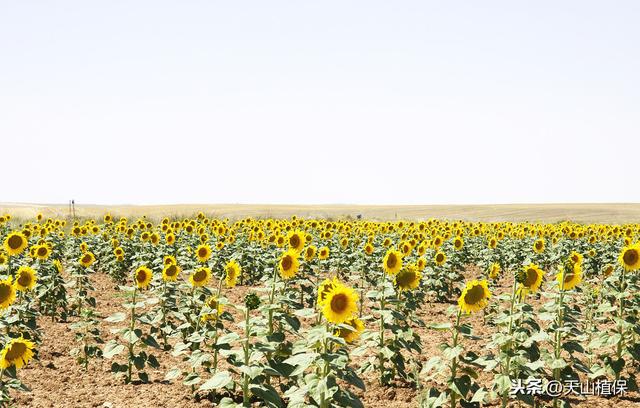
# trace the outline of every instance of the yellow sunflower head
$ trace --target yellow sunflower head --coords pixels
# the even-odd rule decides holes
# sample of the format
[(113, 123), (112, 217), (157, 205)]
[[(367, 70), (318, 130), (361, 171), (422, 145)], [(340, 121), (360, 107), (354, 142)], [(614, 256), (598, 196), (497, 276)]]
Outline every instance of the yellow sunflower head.
[(178, 277), (181, 270), (181, 268), (175, 263), (169, 263), (164, 266), (162, 274), (163, 280), (167, 282), (170, 281), (176, 281)]
[(453, 243), (455, 251), (456, 250), (460, 250), (462, 249), (464, 245), (464, 241), (462, 237), (458, 236), (457, 235), (454, 239)]
[(494, 280), (497, 279), (500, 274), (501, 270), (501, 267), (499, 263), (495, 262), (490, 265), (488, 273), (489, 278)]
[(445, 264), (447, 259), (445, 252), (437, 251), (434, 257), (434, 262), (437, 264), (435, 265), (441, 266)]
[(4, 241), (4, 246), (6, 253), (12, 256), (18, 255), (24, 251), (27, 246), (28, 240), (22, 232), (15, 231), (8, 234)]
[(16, 296), (16, 288), (12, 281), (12, 277), (10, 276), (5, 280), (0, 281), (0, 310), (4, 310), (11, 306), (15, 300)]
[(4, 252), (0, 251), (0, 265), (4, 265), (7, 264), (8, 260), (8, 257)]
[(479, 280), (474, 280), (467, 283), (458, 300), (458, 304), (461, 310), (462, 311), (468, 314), (479, 311), (486, 307), (488, 303), (488, 299), (492, 296), (486, 280), (478, 281)]
[(86, 242), (82, 242), (80, 245), (80, 251), (84, 253), (85, 252), (88, 250), (88, 246)]
[(237, 280), (241, 273), (241, 268), (239, 264), (236, 260), (231, 260), (226, 264), (225, 269), (226, 275), (225, 280), (227, 287), (235, 287)]
[(291, 249), (283, 253), (279, 261), (278, 266), (280, 275), (284, 280), (288, 280), (294, 277), (298, 271), (300, 265), (298, 258), (298, 252)]
[(383, 268), (384, 272), (392, 276), (396, 274), (401, 270), (403, 265), (402, 254), (398, 251), (394, 249), (389, 249), (385, 255), (383, 259)]
[(204, 321), (216, 321), (223, 311), (223, 306), (220, 302), (217, 296), (211, 294), (205, 301), (204, 308), (201, 319)]
[(620, 254), (619, 259), (620, 264), (625, 270), (630, 271), (640, 269), (640, 243), (628, 246), (623, 248)]
[(37, 280), (37, 275), (34, 269), (28, 266), (21, 266), (16, 273), (16, 282), (15, 280), (16, 289), (20, 291), (25, 291), (33, 289), (35, 287)]
[(337, 329), (335, 335), (340, 337), (344, 339), (348, 344), (351, 344), (358, 340), (358, 339), (364, 330), (365, 327), (363, 322), (358, 318), (352, 318), (343, 323), (342, 326)]
[(0, 353), (0, 368), (6, 369), (14, 365), (18, 370), (28, 363), (34, 355), (33, 351), (35, 346), (33, 342), (32, 342), (21, 337), (10, 340), (4, 347)]
[(394, 283), (399, 291), (410, 290), (416, 289), (419, 286), (422, 275), (421, 273), (415, 265), (409, 265), (407, 268), (402, 270), (395, 275)]
[(329, 248), (326, 245), (319, 250), (318, 257), (318, 259), (323, 260), (324, 260), (328, 259), (330, 252)]
[(290, 249), (298, 253), (301, 252), (306, 242), (306, 234), (300, 231), (296, 230), (289, 233), (287, 237), (287, 241)]
[(166, 233), (165, 239), (168, 245), (172, 245), (175, 243), (175, 239), (176, 239), (174, 234), (172, 233), (168, 233), (167, 235)]
[(305, 261), (309, 262), (312, 261), (315, 256), (316, 252), (316, 247), (313, 245), (309, 245), (304, 251), (304, 257)]
[(603, 275), (606, 279), (607, 278), (613, 274), (614, 270), (615, 270), (614, 265), (610, 264), (608, 264), (603, 267)]
[(570, 261), (565, 263), (565, 265), (560, 267), (556, 278), (560, 289), (563, 290), (570, 290), (572, 289), (582, 282), (582, 269), (580, 264), (575, 264)]
[(358, 296), (353, 289), (347, 286), (340, 284), (331, 289), (322, 305), (322, 311), (324, 316), (330, 323), (341, 324), (354, 317), (358, 309), (357, 304), (358, 300)]
[(51, 248), (46, 244), (40, 244), (42, 245), (37, 245), (35, 248), (34, 254), (37, 259), (44, 260), (48, 259), (48, 258), (51, 254)]
[(58, 273), (62, 273), (63, 269), (63, 266), (60, 260), (56, 259), (53, 262), (53, 264), (55, 267)]
[(91, 252), (86, 252), (80, 257), (79, 262), (83, 267), (87, 268), (91, 266), (95, 261), (95, 257), (93, 253)]
[(138, 288), (143, 289), (147, 288), (152, 280), (153, 274), (152, 270), (146, 266), (140, 266), (135, 270), (134, 275), (135, 282)]
[(529, 264), (524, 267), (517, 275), (517, 279), (519, 283), (519, 292), (523, 295), (530, 293), (535, 293), (541, 286), (544, 275), (544, 271), (535, 264)]
[(364, 247), (363, 250), (366, 255), (372, 255), (374, 251), (374, 247), (372, 243), (371, 242), (367, 242)]
[(168, 256), (164, 256), (163, 261), (163, 263), (165, 266), (171, 264), (177, 265), (177, 262), (175, 257), (170, 255)]
[(575, 264), (581, 264), (583, 260), (583, 255), (573, 250), (569, 257), (570, 261)]
[(197, 259), (200, 263), (204, 263), (210, 259), (211, 255), (211, 250), (210, 246), (205, 244), (200, 244), (196, 249), (196, 255)]
[(191, 274), (189, 278), (190, 283), (195, 287), (202, 287), (206, 285), (209, 281), (211, 277), (211, 269), (204, 267), (200, 267)]
[(318, 286), (318, 290), (317, 305), (322, 306), (328, 295), (331, 290), (335, 287), (341, 284), (335, 276), (333, 279), (326, 279)]
[(545, 246), (545, 242), (543, 238), (540, 238), (536, 240), (533, 245), (534, 252), (540, 254), (540, 253), (544, 252)]

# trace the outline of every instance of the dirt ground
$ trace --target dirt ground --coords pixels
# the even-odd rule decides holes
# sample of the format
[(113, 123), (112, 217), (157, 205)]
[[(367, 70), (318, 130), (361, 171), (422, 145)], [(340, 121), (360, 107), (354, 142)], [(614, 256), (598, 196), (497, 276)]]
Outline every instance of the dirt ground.
[[(161, 366), (158, 370), (148, 369), (150, 383), (125, 384), (110, 373), (111, 360), (92, 359), (87, 371), (83, 370), (69, 353), (75, 345), (74, 333), (69, 327), (76, 318), (70, 318), (68, 322), (53, 322), (47, 317), (41, 317), (39, 321), (44, 333), (44, 341), (39, 350), (39, 360), (32, 360), (27, 367), (19, 371), (21, 379), (33, 390), (29, 393), (14, 393), (17, 406), (38, 408), (51, 407), (95, 407), (116, 408), (139, 407), (207, 407), (215, 405), (209, 400), (196, 401), (192, 398), (190, 389), (179, 381), (168, 382), (163, 380), (167, 371), (174, 366), (183, 366), (182, 361), (167, 352), (159, 357)], [(408, 387), (380, 387), (376, 381), (376, 373), (363, 374), (367, 391), (359, 394), (366, 407), (404, 408), (417, 407), (416, 389)], [(109, 276), (99, 273), (92, 276), (98, 312), (104, 317), (121, 310), (120, 299), (114, 296), (116, 289)], [(630, 408), (640, 406), (640, 395), (631, 393), (622, 398), (602, 398), (576, 399), (571, 402), (573, 406)], [(422, 340), (424, 350), (421, 357), (426, 361), (431, 357), (439, 354), (438, 346), (449, 334), (431, 329), (417, 328)], [(440, 303), (431, 303), (418, 313), (428, 323), (449, 321), (446, 311), (448, 304)], [(493, 329), (483, 326), (481, 314), (476, 314), (467, 319), (473, 326), (474, 333), (487, 338)], [(239, 301), (250, 288), (236, 287), (236, 291), (230, 297), (231, 301)], [(111, 338), (110, 329), (116, 326), (101, 323), (100, 327), (105, 339)], [(496, 294), (511, 286), (508, 282), (503, 282)], [(483, 344), (474, 344), (471, 349), (480, 349)]]

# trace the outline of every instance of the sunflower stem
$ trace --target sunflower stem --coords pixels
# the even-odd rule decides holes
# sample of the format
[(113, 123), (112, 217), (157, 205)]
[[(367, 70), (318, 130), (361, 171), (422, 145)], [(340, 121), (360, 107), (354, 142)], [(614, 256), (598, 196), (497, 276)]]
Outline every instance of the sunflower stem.
[[(554, 356), (556, 361), (560, 358), (561, 354), (562, 339), (563, 317), (564, 284), (560, 284), (560, 292), (558, 298), (557, 319), (555, 350)], [(554, 379), (559, 382), (560, 379), (560, 369), (556, 368), (554, 371)], [(553, 404), (554, 408), (557, 408), (559, 405), (559, 401), (557, 397), (553, 399)]]
[[(510, 378), (510, 366), (511, 360), (512, 346), (513, 322), (514, 308), (516, 301), (516, 293), (517, 281), (514, 277), (514, 282), (512, 286), (512, 292), (510, 306), (510, 316), (508, 328), (508, 333), (509, 339), (505, 350), (507, 354), (505, 370), (503, 374)], [(509, 391), (505, 391), (505, 392), (502, 396), (502, 408), (505, 408), (507, 405), (509, 397)]]
[[(623, 267), (620, 282), (620, 295), (618, 315), (619, 325), (619, 330), (620, 338), (617, 345), (616, 356), (618, 361), (622, 358), (622, 354), (624, 343), (625, 330), (624, 329), (624, 298), (623, 294), (625, 289), (625, 285), (626, 271)], [(617, 382), (620, 378), (621, 371), (617, 371), (615, 377), (615, 379)]]
[[(458, 309), (455, 326), (453, 336), (453, 342), (452, 346), (455, 350), (458, 344), (458, 340), (461, 314), (463, 309), (459, 308)], [(452, 384), (455, 380), (457, 371), (457, 363), (458, 365), (457, 357), (453, 357), (451, 364), (451, 380)], [(451, 393), (451, 401), (450, 407), (455, 408), (457, 396), (453, 390)]]
[(134, 287), (134, 292), (133, 292), (131, 313), (130, 330), (129, 336), (128, 353), (127, 379), (126, 383), (130, 383), (132, 378), (132, 364), (134, 356), (133, 354), (134, 344), (131, 340), (135, 327), (135, 313), (136, 301), (137, 287)]
[[(244, 347), (244, 364), (245, 368), (249, 369), (250, 347), (250, 310), (247, 306), (246, 310), (245, 323), (245, 338), (246, 336)], [(249, 377), (246, 371), (243, 375), (243, 407), (250, 407), (249, 382)]]

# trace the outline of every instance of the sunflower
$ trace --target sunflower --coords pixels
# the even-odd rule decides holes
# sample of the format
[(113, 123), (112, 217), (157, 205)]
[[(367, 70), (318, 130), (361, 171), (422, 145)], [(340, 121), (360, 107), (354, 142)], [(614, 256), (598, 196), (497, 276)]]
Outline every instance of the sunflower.
[(241, 273), (241, 268), (239, 264), (236, 260), (231, 260), (226, 264), (225, 268), (226, 276), (225, 280), (227, 287), (235, 287), (238, 278)]
[(223, 311), (223, 306), (220, 302), (217, 296), (211, 294), (205, 301), (205, 308), (206, 312), (202, 314), (201, 320), (205, 321), (209, 321), (211, 320), (215, 321), (221, 315)]
[(304, 257), (305, 261), (309, 262), (312, 261), (315, 256), (316, 252), (316, 247), (313, 245), (311, 245), (307, 247), (304, 252)]
[(41, 244), (43, 245), (36, 245), (34, 253), (35, 257), (41, 260), (45, 260), (50, 256), (51, 252), (51, 251), (50, 247), (46, 244)]
[(123, 256), (124, 256), (124, 249), (121, 247), (119, 246), (114, 249), (114, 254), (116, 257)]
[(79, 247), (81, 252), (83, 253), (87, 251), (88, 250), (88, 246), (86, 242), (82, 242)]
[(95, 257), (93, 253), (91, 252), (86, 252), (80, 257), (79, 262), (83, 267), (87, 268), (91, 266), (95, 261)]
[(341, 284), (335, 276), (332, 280), (326, 279), (318, 286), (318, 292), (317, 305), (322, 306), (327, 297), (327, 296), (332, 289)]
[(561, 290), (570, 290), (577, 286), (578, 284), (582, 282), (582, 269), (580, 264), (575, 264), (571, 262), (567, 262), (565, 265), (559, 268), (559, 272), (557, 276), (557, 281)]
[(488, 275), (490, 279), (497, 279), (501, 271), (501, 267), (499, 263), (495, 262), (494, 261), (489, 268)]
[(445, 264), (447, 259), (446, 254), (443, 252), (439, 251), (435, 254), (434, 259), (436, 265), (441, 266)]
[(0, 310), (3, 310), (7, 308), (12, 305), (15, 300), (16, 296), (16, 288), (12, 281), (12, 277), (10, 276), (5, 280), (0, 281)]
[(384, 272), (392, 276), (398, 273), (402, 268), (403, 262), (402, 258), (402, 254), (398, 251), (393, 249), (389, 249), (385, 255), (383, 259), (383, 268)]
[(172, 245), (174, 244), (176, 239), (174, 234), (170, 233), (168, 233), (165, 237), (165, 239), (168, 245)]
[(488, 243), (488, 247), (492, 249), (495, 249), (497, 247), (498, 243), (497, 239), (495, 238), (490, 238)]
[(4, 241), (4, 247), (6, 252), (11, 256), (18, 255), (23, 252), (27, 245), (27, 239), (23, 233), (15, 231), (8, 234)]
[(58, 273), (62, 273), (63, 269), (63, 266), (59, 259), (57, 259), (53, 261), (53, 265), (54, 265)]
[(153, 274), (152, 270), (145, 266), (140, 266), (135, 270), (134, 275), (135, 281), (138, 288), (143, 289), (147, 288), (151, 281)]
[(614, 266), (612, 264), (608, 264), (604, 266), (603, 270), (603, 274), (605, 278), (607, 278), (612, 275), (612, 274), (614, 270)]
[(211, 277), (211, 269), (204, 267), (200, 267), (191, 274), (189, 278), (190, 283), (195, 287), (202, 287), (207, 284)]
[(423, 257), (419, 257), (416, 263), (416, 266), (419, 271), (420, 271), (424, 270), (427, 265), (427, 260)]
[(371, 255), (374, 251), (374, 247), (371, 242), (367, 242), (364, 247), (363, 249), (365, 254), (367, 255)]
[(397, 288), (401, 291), (406, 290), (410, 290), (415, 289), (419, 286), (422, 275), (421, 273), (415, 265), (409, 265), (406, 269), (402, 270), (395, 276), (394, 283)]
[(280, 276), (285, 280), (293, 278), (296, 274), (300, 266), (298, 258), (298, 253), (294, 250), (289, 250), (282, 254), (278, 264)]
[(163, 260), (163, 264), (165, 265), (169, 265), (172, 264), (177, 265), (177, 262), (175, 257), (170, 255), (168, 256), (164, 256)]
[(323, 260), (324, 260), (328, 259), (330, 252), (329, 248), (325, 246), (319, 250), (318, 257), (318, 259)]
[(288, 244), (290, 249), (298, 253), (301, 252), (306, 242), (306, 236), (303, 232), (299, 231), (293, 231), (288, 234), (287, 239)]
[(571, 251), (573, 252), (570, 255), (570, 261), (574, 263), (575, 264), (581, 264), (583, 260), (583, 255), (575, 251)]
[(640, 243), (628, 246), (623, 248), (620, 254), (619, 258), (619, 262), (625, 270), (630, 271), (640, 269)]
[(453, 242), (454, 248), (455, 250), (459, 250), (463, 248), (464, 244), (464, 241), (462, 237), (458, 236), (456, 237), (455, 237)]
[(33, 350), (35, 346), (33, 342), (32, 342), (21, 337), (19, 338), (15, 338), (9, 341), (2, 350), (0, 354), (0, 368), (5, 369), (14, 366), (19, 369), (26, 365), (34, 355)]
[(544, 271), (535, 264), (529, 264), (524, 267), (519, 273), (517, 277), (518, 281), (520, 284), (519, 292), (523, 295), (530, 293), (534, 293), (540, 288), (544, 275)]
[(212, 251), (211, 250), (210, 246), (205, 244), (200, 244), (196, 249), (196, 254), (197, 260), (201, 263), (205, 263), (211, 256)]
[(467, 283), (458, 300), (458, 304), (461, 310), (462, 311), (468, 314), (482, 310), (488, 304), (488, 300), (491, 296), (486, 280), (478, 281), (477, 279)]
[(539, 238), (534, 242), (533, 247), (534, 252), (538, 254), (544, 252), (545, 246), (545, 242), (543, 238)]
[(30, 267), (26, 266), (21, 266), (16, 273), (16, 279), (15, 283), (16, 285), (16, 289), (20, 291), (25, 291), (33, 289), (35, 287), (37, 280), (37, 276), (35, 270)]
[(8, 262), (8, 258), (6, 254), (4, 252), (0, 252), (0, 265), (3, 265), (7, 263)]
[[(346, 342), (350, 344), (355, 342), (360, 336), (364, 330), (365, 327), (363, 322), (357, 318), (352, 318), (343, 323), (342, 327), (338, 328), (334, 335), (343, 338)], [(347, 325), (349, 327), (343, 327)]]
[(344, 285), (340, 284), (333, 287), (328, 293), (325, 300), (322, 304), (322, 311), (325, 318), (330, 322), (340, 324), (352, 318), (358, 309), (357, 304), (358, 300), (358, 296), (353, 289)]
[(179, 274), (181, 270), (182, 269), (176, 265), (178, 264), (172, 263), (168, 263), (170, 264), (165, 264), (165, 266), (163, 269), (162, 276), (164, 281), (176, 281)]

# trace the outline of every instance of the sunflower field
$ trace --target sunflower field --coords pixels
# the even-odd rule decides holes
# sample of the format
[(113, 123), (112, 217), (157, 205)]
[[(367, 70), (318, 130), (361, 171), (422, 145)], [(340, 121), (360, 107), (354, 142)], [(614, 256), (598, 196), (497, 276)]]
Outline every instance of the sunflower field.
[[(43, 348), (56, 343), (45, 328), (57, 323), (73, 334), (73, 344), (64, 347), (76, 369), (91, 377), (104, 365), (110, 374), (113, 394), (123, 387), (180, 387), (186, 396), (181, 404), (199, 403), (204, 406), (333, 407), (389, 406), (435, 407), (526, 406), (636, 406), (640, 400), (636, 380), (640, 365), (640, 332), (639, 313), (640, 225), (557, 224), (431, 220), (382, 222), (370, 220), (286, 219), (217, 219), (200, 213), (188, 219), (128, 219), (107, 214), (101, 219), (51, 219), (40, 215), (30, 220), (15, 220), (9, 215), (0, 216), (0, 406), (31, 405), (22, 395), (38, 391), (30, 386), (29, 370), (39, 366)], [(110, 314), (104, 315), (103, 300), (108, 299)]]

